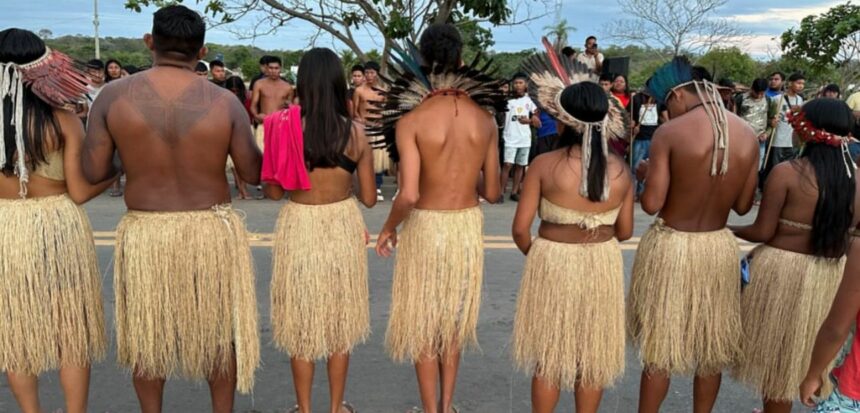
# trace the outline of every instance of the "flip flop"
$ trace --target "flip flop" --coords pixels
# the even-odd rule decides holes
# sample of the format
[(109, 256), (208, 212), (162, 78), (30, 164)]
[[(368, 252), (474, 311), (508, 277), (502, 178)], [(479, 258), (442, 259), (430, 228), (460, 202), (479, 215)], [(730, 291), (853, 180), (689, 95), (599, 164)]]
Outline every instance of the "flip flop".
[(288, 410), (287, 413), (299, 413), (300, 410), (298, 405), (295, 405), (295, 406)]
[(357, 410), (352, 405), (345, 401), (343, 402), (342, 403), (342, 407), (346, 409), (349, 413), (357, 413)]
[(423, 409), (422, 409), (418, 407), (414, 407), (410, 409), (405, 413), (423, 413)]

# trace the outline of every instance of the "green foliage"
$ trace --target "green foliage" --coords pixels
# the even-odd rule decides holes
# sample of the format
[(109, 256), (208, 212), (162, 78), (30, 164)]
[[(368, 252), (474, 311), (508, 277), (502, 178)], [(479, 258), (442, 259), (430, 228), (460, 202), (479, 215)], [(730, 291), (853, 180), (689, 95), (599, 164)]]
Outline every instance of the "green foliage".
[[(781, 35), (781, 44), (783, 51), (791, 57), (808, 60), (813, 66), (822, 67), (836, 63), (841, 63), (857, 57), (857, 37), (860, 32), (860, 6), (849, 3), (842, 5), (835, 6), (825, 13), (817, 16), (811, 15), (804, 18), (798, 28), (789, 29)], [(856, 50), (846, 50), (846, 48), (853, 48)]]
[[(297, 66), (302, 56), (305, 51), (264, 50), (253, 46), (235, 45), (223, 45), (207, 43), (208, 53), (204, 59), (208, 61), (214, 60), (218, 54), (223, 55), (223, 59), (227, 68), (233, 71), (241, 71), (243, 77), (248, 78), (255, 75), (259, 72), (259, 58), (266, 54), (278, 56), (282, 59), (284, 68), (287, 72), (291, 66)], [(102, 60), (116, 59), (124, 65), (147, 66), (152, 64), (151, 52), (147, 48), (141, 39), (107, 37), (100, 40), (100, 44)], [(84, 36), (64, 36), (53, 39), (49, 39), (45, 42), (51, 47), (60, 50), (78, 60), (85, 61), (94, 58), (94, 43), (92, 37)]]
[(713, 49), (698, 59), (696, 63), (704, 67), (710, 71), (715, 80), (722, 78), (728, 78), (736, 82), (748, 85), (757, 77), (761, 76), (761, 66), (747, 54), (736, 47), (730, 47), (728, 48), (717, 48)]
[(500, 52), (496, 53), (490, 52), (489, 57), (493, 59), (493, 63), (492, 67), (496, 70), (496, 76), (503, 77), (509, 79), (515, 74), (521, 70), (522, 61), (532, 54), (536, 52), (536, 49), (530, 49), (517, 52)]

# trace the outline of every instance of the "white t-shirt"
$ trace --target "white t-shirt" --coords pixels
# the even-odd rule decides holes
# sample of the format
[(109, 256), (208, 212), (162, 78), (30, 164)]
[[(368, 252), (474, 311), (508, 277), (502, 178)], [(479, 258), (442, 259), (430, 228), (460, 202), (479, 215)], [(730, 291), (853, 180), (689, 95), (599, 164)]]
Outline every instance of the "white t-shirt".
[(793, 147), (793, 141), (792, 137), (794, 132), (792, 126), (788, 122), (786, 116), (789, 111), (791, 106), (799, 106), (803, 104), (803, 99), (801, 96), (797, 95), (793, 97), (785, 95), (780, 95), (775, 98), (780, 100), (781, 106), (778, 122), (774, 138), (773, 147), (784, 148), (789, 148)]
[(517, 148), (525, 148), (531, 146), (531, 124), (523, 124), (519, 122), (518, 118), (523, 116), (530, 117), (536, 111), (537, 107), (531, 99), (527, 96), (521, 97), (509, 100), (507, 104), (507, 113), (503, 135), (506, 147)]
[(578, 61), (586, 65), (590, 70), (594, 71), (596, 68), (598, 63), (602, 64), (604, 60), (604, 56), (601, 52), (596, 55), (591, 55), (583, 52), (577, 54), (575, 58)]

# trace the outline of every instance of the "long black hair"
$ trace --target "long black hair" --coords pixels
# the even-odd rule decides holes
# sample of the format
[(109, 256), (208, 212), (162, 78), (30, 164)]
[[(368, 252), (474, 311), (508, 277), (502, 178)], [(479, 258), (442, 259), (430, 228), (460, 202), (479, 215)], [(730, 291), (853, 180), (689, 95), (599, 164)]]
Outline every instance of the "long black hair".
[[(113, 80), (117, 80), (118, 78), (115, 79), (110, 77), (109, 68), (112, 63), (113, 63), (117, 64), (120, 68), (121, 72), (124, 68), (123, 66), (118, 60), (114, 59), (110, 59), (105, 63), (104, 70), (104, 79), (105, 83), (107, 83)], [(120, 79), (122, 77), (122, 73), (121, 73), (120, 74)]]
[[(15, 170), (13, 161), (17, 152), (19, 156), (25, 156), (28, 169), (35, 170), (37, 165), (45, 162), (45, 147), (51, 135), (57, 140), (50, 145), (58, 149), (62, 147), (61, 130), (59, 123), (54, 116), (53, 108), (34, 94), (29, 86), (25, 85), (22, 98), (24, 125), (12, 125), (15, 118), (12, 108), (12, 101), (10, 97), (4, 97), (2, 101), (4, 137), (7, 163), (1, 166), (4, 175), (11, 176)], [(0, 62), (23, 64), (29, 63), (41, 57), (46, 51), (44, 42), (35, 34), (29, 31), (13, 28), (0, 31)], [(24, 148), (17, 148), (15, 141), (16, 128), (23, 128), (24, 138)]]
[[(598, 84), (591, 82), (581, 82), (565, 88), (561, 95), (560, 102), (565, 111), (574, 117), (584, 122), (599, 122), (603, 120), (609, 109), (609, 104), (606, 93)], [(580, 178), (588, 181), (588, 199), (593, 202), (600, 202), (604, 187), (604, 181), (607, 170), (607, 159), (603, 154), (601, 133), (596, 128), (592, 128), (592, 136), (586, 138), (572, 127), (566, 126), (560, 138), (560, 147), (568, 147), (568, 155), (575, 145), (591, 145), (590, 149), (592, 154), (587, 176)]]
[(238, 98), (243, 105), (244, 105), (247, 98), (247, 90), (244, 82), (241, 77), (237, 76), (231, 76), (225, 80), (224, 88), (230, 91)]
[(313, 48), (303, 55), (299, 65), (297, 80), (297, 92), (304, 121), (304, 150), (305, 160), (310, 170), (316, 167), (334, 167), (343, 156), (351, 134), (352, 122), (349, 115), (346, 97), (346, 80), (340, 59), (334, 52), (326, 48)]
[[(811, 235), (812, 253), (817, 256), (834, 257), (845, 254), (850, 241), (849, 232), (853, 220), (854, 208), (856, 173), (852, 168), (850, 177), (846, 170), (845, 159), (841, 148), (821, 143), (810, 142), (805, 145), (801, 158), (805, 158), (813, 167), (818, 188), (818, 199), (813, 218)], [(836, 99), (821, 98), (808, 101), (802, 109), (807, 120), (815, 127), (840, 136), (848, 136), (852, 129), (854, 122), (853, 113), (846, 103)]]

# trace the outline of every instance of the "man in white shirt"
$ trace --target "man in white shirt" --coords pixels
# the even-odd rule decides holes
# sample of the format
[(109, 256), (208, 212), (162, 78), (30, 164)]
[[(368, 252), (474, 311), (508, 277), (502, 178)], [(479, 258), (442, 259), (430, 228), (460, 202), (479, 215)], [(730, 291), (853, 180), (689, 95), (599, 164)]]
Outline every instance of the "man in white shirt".
[(576, 60), (586, 65), (594, 73), (598, 75), (601, 73), (604, 56), (598, 49), (597, 40), (595, 36), (590, 36), (586, 39), (584, 52), (580, 53), (576, 55)]
[(780, 109), (776, 117), (771, 121), (776, 130), (772, 137), (773, 141), (770, 146), (769, 153), (767, 156), (767, 163), (762, 181), (764, 181), (772, 168), (781, 162), (793, 159), (796, 155), (793, 139), (793, 129), (787, 119), (787, 114), (793, 109), (799, 107), (805, 102), (800, 94), (803, 90), (805, 86), (805, 77), (799, 73), (794, 73), (788, 79), (789, 83), (784, 94), (772, 98), (780, 102)]
[(504, 152), (501, 179), (502, 199), (512, 167), (514, 171), (514, 177), (511, 192), (511, 200), (518, 201), (520, 187), (528, 161), (532, 137), (531, 126), (540, 127), (540, 122), (537, 114), (538, 110), (536, 105), (526, 94), (528, 83), (527, 75), (518, 73), (513, 80), (514, 97), (508, 101), (507, 114), (505, 121), (503, 134), (504, 142)]

